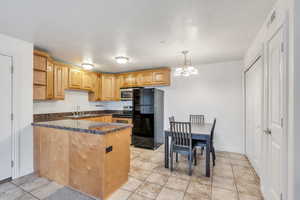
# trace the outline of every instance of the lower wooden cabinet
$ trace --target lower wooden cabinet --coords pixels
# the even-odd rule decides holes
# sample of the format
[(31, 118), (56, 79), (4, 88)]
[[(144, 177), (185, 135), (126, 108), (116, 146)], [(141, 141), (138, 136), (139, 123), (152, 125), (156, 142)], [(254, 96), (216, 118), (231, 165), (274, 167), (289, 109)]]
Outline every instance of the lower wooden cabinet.
[(113, 123), (119, 123), (132, 124), (132, 119), (130, 118), (119, 118), (113, 117), (112, 120)]
[(106, 115), (104, 116), (103, 116), (88, 118), (81, 119), (84, 120), (93, 121), (97, 122), (110, 123), (112, 122), (112, 115)]

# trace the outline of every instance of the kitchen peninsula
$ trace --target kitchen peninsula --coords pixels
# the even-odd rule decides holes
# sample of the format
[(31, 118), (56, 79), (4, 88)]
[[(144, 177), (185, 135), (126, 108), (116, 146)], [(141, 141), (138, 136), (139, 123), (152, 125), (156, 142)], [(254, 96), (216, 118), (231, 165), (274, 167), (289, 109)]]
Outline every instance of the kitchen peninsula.
[(61, 184), (69, 186), (83, 192), (102, 199), (106, 198), (128, 180), (128, 176), (130, 164), (130, 137), (132, 125), (128, 124), (110, 123), (96, 122), (84, 120), (56, 120), (58, 121), (36, 122), (31, 124), (34, 126), (34, 143), (35, 169), (41, 177), (45, 177)]

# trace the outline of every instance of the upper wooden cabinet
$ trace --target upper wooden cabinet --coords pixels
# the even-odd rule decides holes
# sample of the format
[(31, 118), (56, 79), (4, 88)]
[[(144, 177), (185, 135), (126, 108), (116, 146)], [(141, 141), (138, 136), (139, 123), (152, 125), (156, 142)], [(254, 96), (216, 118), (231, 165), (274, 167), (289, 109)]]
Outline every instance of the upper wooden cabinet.
[(70, 68), (69, 71), (69, 83), (68, 87), (71, 89), (81, 89), (82, 87), (82, 71), (76, 68)]
[(133, 72), (131, 73), (127, 73), (123, 74), (123, 87), (133, 87), (137, 85), (137, 76), (136, 76), (137, 74)]
[(46, 71), (47, 65), (47, 57), (42, 55), (36, 54), (34, 54), (34, 59), (33, 61), (34, 65), (34, 69), (37, 70)]
[(166, 85), (170, 85), (170, 70), (168, 69), (161, 69), (163, 70), (159, 70), (153, 71), (152, 81), (154, 84), (155, 86), (155, 84)]
[(33, 63), (33, 100), (45, 100), (49, 98), (47, 90), (49, 90), (50, 94), (49, 95), (51, 95), (51, 90), (49, 87), (47, 87), (48, 82), (51, 82), (51, 72), (48, 73), (47, 70), (47, 61), (48, 57), (47, 54), (41, 52), (35, 51), (34, 50)]
[(46, 91), (46, 98), (49, 99), (53, 98), (54, 96), (54, 89), (53, 85), (54, 87), (53, 81), (54, 83), (54, 65), (52, 61), (53, 60), (48, 59), (47, 62), (47, 75), (46, 80), (47, 78)]
[(101, 100), (104, 101), (114, 101), (115, 95), (115, 75), (113, 74), (102, 74), (101, 79)]
[(124, 84), (124, 80), (123, 77), (124, 79), (123, 75), (115, 75), (115, 93), (114, 100), (116, 101), (120, 101), (121, 97), (120, 90), (120, 88), (122, 88)]
[(93, 87), (93, 83), (92, 76), (93, 72), (89, 72), (85, 71), (83, 72), (82, 73), (82, 89), (87, 90), (88, 90), (92, 91)]
[(101, 99), (101, 74), (95, 72), (91, 74), (92, 88), (92, 89), (89, 93), (89, 101), (100, 101)]
[(58, 99), (64, 99), (64, 91), (66, 88), (66, 80), (68, 79), (66, 71), (68, 70), (68, 68), (60, 65), (59, 64), (55, 64), (54, 67), (54, 99), (60, 100)]
[(137, 76), (137, 84), (141, 86), (145, 86), (152, 85), (153, 83), (153, 72), (151, 71), (142, 71), (140, 72), (136, 72), (138, 73)]

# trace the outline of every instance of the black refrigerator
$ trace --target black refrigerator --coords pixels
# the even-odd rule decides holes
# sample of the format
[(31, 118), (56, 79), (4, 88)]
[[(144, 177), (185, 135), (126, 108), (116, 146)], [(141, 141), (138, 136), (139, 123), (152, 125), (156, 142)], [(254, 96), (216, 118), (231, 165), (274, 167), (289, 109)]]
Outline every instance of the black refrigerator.
[(159, 147), (163, 142), (164, 109), (164, 91), (158, 89), (152, 88), (141, 88), (133, 90), (133, 121), (132, 140), (132, 144), (136, 147), (140, 147), (144, 148), (155, 149)]

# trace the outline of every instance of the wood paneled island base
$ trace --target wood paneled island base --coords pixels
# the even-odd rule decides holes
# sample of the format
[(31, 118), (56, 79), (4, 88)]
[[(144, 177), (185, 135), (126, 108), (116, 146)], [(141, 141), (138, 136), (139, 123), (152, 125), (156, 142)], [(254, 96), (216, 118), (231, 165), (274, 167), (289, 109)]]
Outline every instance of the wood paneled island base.
[(69, 186), (83, 192), (102, 199), (106, 199), (111, 194), (127, 182), (130, 164), (130, 141), (131, 127), (116, 131), (103, 134), (95, 134), (59, 129), (35, 126), (34, 128), (35, 158), (35, 169), (41, 177), (45, 177), (58, 183)]

